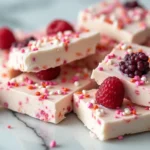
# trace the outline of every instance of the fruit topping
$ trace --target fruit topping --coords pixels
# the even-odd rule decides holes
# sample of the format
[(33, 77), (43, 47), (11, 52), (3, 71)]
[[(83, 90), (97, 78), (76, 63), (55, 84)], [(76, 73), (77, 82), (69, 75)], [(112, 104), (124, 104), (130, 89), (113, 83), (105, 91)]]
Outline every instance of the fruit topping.
[(30, 37), (29, 37), (23, 40), (24, 41), (15, 42), (11, 45), (14, 47), (16, 47), (20, 48), (28, 46), (29, 42), (31, 41), (35, 41), (36, 39), (36, 38), (32, 36)]
[(124, 3), (124, 6), (129, 9), (136, 8), (136, 7), (143, 8), (143, 6), (136, 0), (132, 0), (134, 1), (128, 1)]
[(61, 69), (60, 67), (55, 67), (57, 68), (52, 68), (45, 70), (39, 71), (41, 72), (36, 73), (36, 76), (41, 80), (51, 80), (56, 78), (60, 75)]
[(63, 32), (68, 30), (73, 31), (74, 31), (73, 26), (71, 24), (64, 20), (55, 20), (49, 24), (47, 28), (47, 32), (46, 30), (47, 34), (47, 35), (51, 35), (55, 34), (59, 32)]
[(123, 73), (128, 75), (128, 77), (132, 78), (136, 76), (142, 77), (141, 76), (146, 74), (148, 73), (150, 69), (148, 59), (149, 59), (147, 55), (146, 54), (142, 52), (140, 52), (136, 53), (126, 54), (126, 55), (123, 62), (122, 60), (119, 64), (119, 68), (122, 73), (123, 71)]
[(12, 31), (10, 31), (12, 30), (6, 27), (2, 27), (1, 29), (0, 27), (0, 48), (3, 49), (9, 49), (11, 47), (12, 43), (16, 42), (15, 36), (14, 35)]
[(108, 108), (115, 109), (119, 107), (121, 107), (124, 97), (125, 92), (123, 84), (117, 77), (109, 77), (105, 79), (101, 85), (100, 85), (98, 90), (96, 94), (96, 102), (101, 105), (102, 105)]

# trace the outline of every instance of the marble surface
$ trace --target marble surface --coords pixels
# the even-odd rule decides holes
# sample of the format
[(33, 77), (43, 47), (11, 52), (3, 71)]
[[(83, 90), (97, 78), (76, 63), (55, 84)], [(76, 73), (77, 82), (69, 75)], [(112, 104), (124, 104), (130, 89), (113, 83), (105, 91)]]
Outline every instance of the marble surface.
[[(0, 150), (50, 150), (49, 145), (51, 140), (56, 140), (58, 146), (53, 149), (60, 150), (121, 150), (129, 150), (133, 149), (135, 150), (139, 150), (143, 149), (148, 150), (150, 146), (150, 132), (133, 135), (129, 136), (125, 136), (124, 140), (121, 141), (117, 140), (112, 140), (105, 142), (101, 142), (96, 139), (90, 138), (89, 132), (77, 118), (74, 114), (69, 114), (65, 120), (58, 125), (54, 125), (49, 123), (45, 123), (27, 116), (12, 112), (4, 109), (0, 109)], [(33, 30), (33, 29), (45, 26), (49, 21), (57, 17), (67, 19), (72, 21), (76, 20), (76, 16), (78, 11), (84, 8), (90, 4), (95, 2), (99, 0), (34, 0), (6, 0), (4, 1), (0, 0), (0, 25), (8, 25), (14, 28), (20, 28), (26, 30)], [(149, 0), (143, 0), (141, 1), (147, 5), (147, 7), (150, 2)], [(11, 130), (8, 126), (12, 126)]]
[[(40, 121), (27, 116), (16, 113), (4, 109), (0, 109), (0, 150), (48, 150), (50, 149), (49, 145), (51, 140), (56, 140), (57, 144), (57, 147), (52, 149), (61, 150), (111, 150), (121, 150), (128, 150), (135, 149), (133, 150), (149, 149), (149, 146), (150, 132), (133, 135), (129, 136), (125, 136), (123, 140), (121, 141), (117, 140), (112, 140), (105, 142), (101, 142), (98, 140), (91, 137), (90, 136), (89, 131), (83, 125), (76, 117), (73, 113), (68, 115), (66, 120), (57, 125), (52, 124), (43, 122)], [(12, 126), (9, 129), (8, 126)]]

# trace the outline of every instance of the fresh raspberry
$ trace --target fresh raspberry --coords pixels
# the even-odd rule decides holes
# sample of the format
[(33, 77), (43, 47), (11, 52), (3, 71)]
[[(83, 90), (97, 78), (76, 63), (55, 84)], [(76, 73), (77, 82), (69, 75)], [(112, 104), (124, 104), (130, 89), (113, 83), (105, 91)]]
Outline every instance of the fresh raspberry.
[(0, 48), (3, 49), (9, 49), (11, 47), (12, 43), (16, 42), (16, 41), (15, 37), (13, 33), (10, 29), (6, 27), (2, 27), (1, 29), (0, 27)]
[(108, 108), (115, 109), (118, 107), (121, 107), (124, 97), (125, 92), (124, 87), (121, 81), (116, 77), (108, 77), (108, 78), (104, 80), (102, 84), (100, 86), (96, 94), (96, 102), (99, 104), (104, 106)]
[(49, 24), (47, 28), (47, 32), (46, 30), (47, 34), (47, 35), (51, 35), (55, 34), (59, 32), (63, 32), (69, 30), (74, 31), (74, 30), (71, 24), (70, 25), (67, 21), (61, 20), (55, 20)]
[(61, 70), (60, 67), (55, 67), (57, 68), (52, 68), (45, 70), (39, 71), (41, 72), (36, 73), (36, 76), (41, 80), (51, 80), (57, 78), (59, 75)]

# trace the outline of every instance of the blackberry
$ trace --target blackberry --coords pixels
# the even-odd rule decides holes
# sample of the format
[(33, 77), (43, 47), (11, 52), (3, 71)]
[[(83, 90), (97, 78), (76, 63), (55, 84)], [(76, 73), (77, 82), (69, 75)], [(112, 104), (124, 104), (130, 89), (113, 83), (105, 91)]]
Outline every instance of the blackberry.
[(32, 36), (30, 37), (29, 37), (22, 41), (13, 43), (12, 46), (15, 47), (21, 48), (24, 47), (28, 46), (28, 43), (31, 41), (35, 41), (36, 39), (36, 38)]
[(141, 76), (146, 74), (148, 73), (150, 69), (148, 59), (149, 59), (147, 55), (146, 54), (142, 52), (138, 52), (138, 53), (125, 54), (127, 55), (123, 58), (125, 59), (119, 63), (119, 70), (125, 74), (129, 75), (128, 76), (128, 77), (133, 78), (134, 76), (138, 76), (141, 77)]
[(128, 1), (124, 3), (125, 8), (130, 9), (137, 8), (135, 7), (143, 8), (143, 6), (136, 0), (132, 0), (134, 1)]

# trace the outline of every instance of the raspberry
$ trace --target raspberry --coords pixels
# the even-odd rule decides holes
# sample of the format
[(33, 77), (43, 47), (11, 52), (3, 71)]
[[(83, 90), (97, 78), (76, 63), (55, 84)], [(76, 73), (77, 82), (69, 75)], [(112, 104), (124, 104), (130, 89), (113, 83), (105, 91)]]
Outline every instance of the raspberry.
[(36, 38), (32, 36), (30, 37), (29, 37), (25, 39), (22, 41), (15, 42), (11, 45), (14, 47), (16, 47), (20, 48), (28, 46), (29, 42), (31, 41), (35, 41), (36, 39)]
[(96, 94), (96, 102), (99, 104), (104, 106), (108, 108), (115, 109), (118, 107), (121, 107), (124, 97), (125, 93), (124, 87), (121, 81), (116, 77), (109, 77), (105, 79), (101, 85), (100, 85), (98, 90)]
[(132, 0), (134, 1), (128, 1), (124, 3), (124, 6), (129, 9), (136, 8), (136, 7), (143, 8), (143, 6), (136, 0)]
[(41, 72), (36, 73), (36, 76), (41, 80), (51, 80), (57, 78), (59, 75), (61, 70), (60, 67), (55, 67), (57, 68), (52, 68), (45, 70), (39, 71)]
[(51, 35), (55, 34), (59, 32), (63, 32), (69, 30), (74, 31), (74, 30), (71, 24), (70, 25), (67, 21), (61, 20), (55, 20), (49, 24), (47, 28), (47, 32), (46, 30), (47, 34), (47, 35)]
[(139, 53), (134, 53), (128, 54), (124, 57), (124, 61), (122, 61), (119, 63), (119, 67), (120, 71), (128, 75), (128, 77), (133, 78), (134, 76), (138, 76), (141, 77), (141, 76), (146, 74), (148, 73), (150, 69), (148, 59), (149, 59), (147, 55), (146, 54), (142, 52), (137, 52)]
[(6, 27), (2, 27), (1, 29), (0, 27), (0, 48), (3, 49), (9, 49), (11, 47), (12, 43), (16, 42), (16, 41), (15, 37), (13, 33), (10, 29)]

